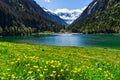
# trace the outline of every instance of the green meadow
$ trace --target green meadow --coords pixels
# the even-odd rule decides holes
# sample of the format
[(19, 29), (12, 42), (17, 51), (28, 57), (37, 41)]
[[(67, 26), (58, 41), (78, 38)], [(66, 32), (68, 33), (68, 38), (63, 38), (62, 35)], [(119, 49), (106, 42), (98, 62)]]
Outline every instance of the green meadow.
[(119, 80), (120, 78), (120, 50), (103, 48), (96, 48), (78, 47), (63, 47), (53, 46), (37, 45), (33, 45), (20, 43), (0, 42), (0, 80)]

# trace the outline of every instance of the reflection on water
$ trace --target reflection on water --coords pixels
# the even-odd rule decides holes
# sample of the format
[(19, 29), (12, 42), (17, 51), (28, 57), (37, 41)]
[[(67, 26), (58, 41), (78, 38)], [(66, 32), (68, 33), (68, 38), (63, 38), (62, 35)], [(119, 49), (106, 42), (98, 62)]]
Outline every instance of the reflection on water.
[(48, 36), (44, 36), (34, 37), (36, 36), (30, 37), (8, 37), (0, 38), (0, 41), (4, 41), (17, 42), (23, 42), (33, 44), (42, 44), (49, 45), (64, 46), (73, 46), (88, 47), (103, 47), (112, 48), (116, 48), (120, 49), (120, 35), (110, 34), (88, 34), (90, 35), (86, 34), (55, 34), (53, 35)]

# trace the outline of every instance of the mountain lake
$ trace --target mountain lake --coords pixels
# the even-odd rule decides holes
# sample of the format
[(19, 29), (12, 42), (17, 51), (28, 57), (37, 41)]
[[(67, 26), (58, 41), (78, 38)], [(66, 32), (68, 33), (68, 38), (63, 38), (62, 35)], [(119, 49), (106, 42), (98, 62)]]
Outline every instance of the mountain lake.
[(69, 46), (84, 47), (94, 47), (107, 48), (120, 49), (120, 34), (76, 34), (72, 33), (74, 34), (70, 33), (72, 34), (55, 34), (47, 36), (40, 36), (24, 37), (0, 37), (0, 41), (3, 42), (3, 41), (8, 42), (26, 43), (31, 44), (49, 45), (58, 46)]

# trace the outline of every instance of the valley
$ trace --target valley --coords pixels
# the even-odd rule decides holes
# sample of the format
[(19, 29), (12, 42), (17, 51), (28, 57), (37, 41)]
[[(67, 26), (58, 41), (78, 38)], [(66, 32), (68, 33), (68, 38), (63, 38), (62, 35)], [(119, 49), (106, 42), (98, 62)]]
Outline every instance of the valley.
[(75, 0), (77, 1), (70, 0), (67, 2), (64, 0), (0, 0), (0, 80), (119, 80), (120, 78), (119, 73), (120, 75), (120, 0)]

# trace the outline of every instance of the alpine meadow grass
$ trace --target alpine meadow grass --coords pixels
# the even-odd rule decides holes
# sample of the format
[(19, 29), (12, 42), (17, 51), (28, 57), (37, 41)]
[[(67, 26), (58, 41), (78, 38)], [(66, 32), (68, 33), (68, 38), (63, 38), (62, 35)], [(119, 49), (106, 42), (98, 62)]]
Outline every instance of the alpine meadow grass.
[(0, 42), (0, 80), (119, 80), (120, 78), (119, 73), (120, 75), (120, 50), (110, 49), (98, 48), (94, 48), (74, 47), (60, 47), (54, 46), (36, 45), (24, 44), (20, 43)]

